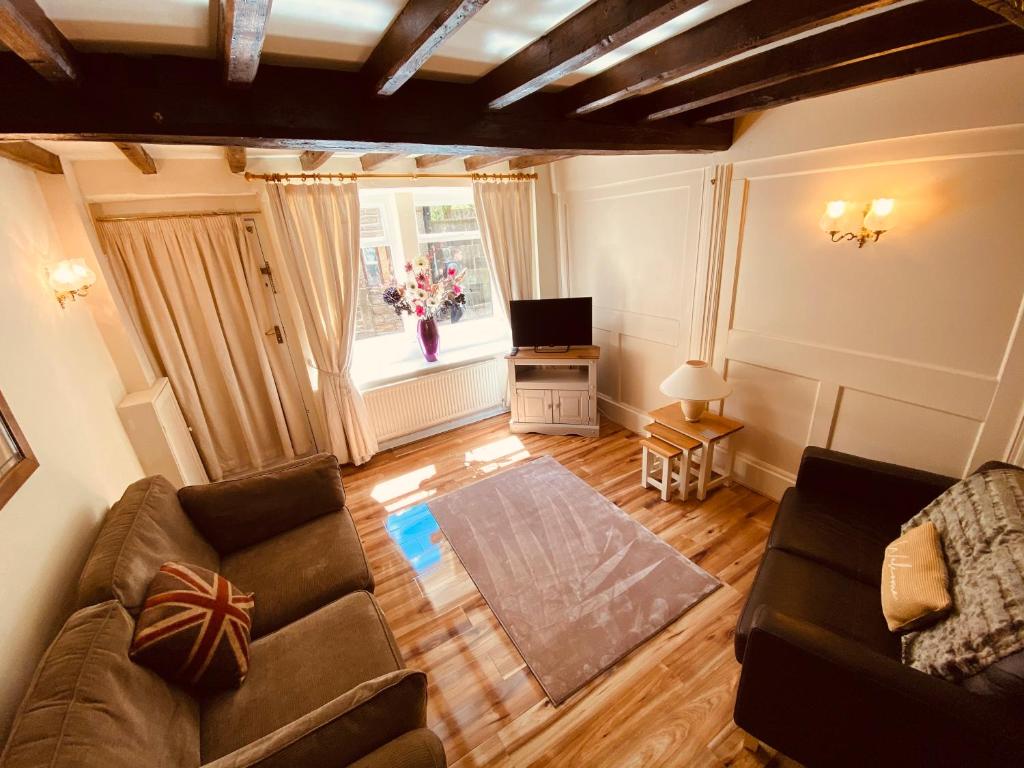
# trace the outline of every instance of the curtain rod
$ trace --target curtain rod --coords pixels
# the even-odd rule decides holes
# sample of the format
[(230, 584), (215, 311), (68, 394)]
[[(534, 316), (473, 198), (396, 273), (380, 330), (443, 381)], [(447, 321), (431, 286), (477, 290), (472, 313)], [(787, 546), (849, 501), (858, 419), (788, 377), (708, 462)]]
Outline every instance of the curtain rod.
[(261, 211), (255, 210), (245, 210), (243, 211), (201, 211), (174, 213), (163, 213), (141, 214), (118, 216), (100, 216), (94, 217), (95, 221), (100, 222), (125, 221), (132, 220), (153, 219), (184, 218), (200, 216), (222, 216), (245, 215), (256, 215), (261, 213)]
[(482, 173), (371, 173), (268, 173), (264, 174), (245, 172), (244, 176), (247, 180), (260, 179), (273, 182), (289, 179), (323, 179), (356, 180), (362, 178), (399, 179), (403, 178), (412, 179), (443, 179), (466, 178), (476, 180), (536, 180), (539, 176), (535, 173), (496, 173), (492, 174)]

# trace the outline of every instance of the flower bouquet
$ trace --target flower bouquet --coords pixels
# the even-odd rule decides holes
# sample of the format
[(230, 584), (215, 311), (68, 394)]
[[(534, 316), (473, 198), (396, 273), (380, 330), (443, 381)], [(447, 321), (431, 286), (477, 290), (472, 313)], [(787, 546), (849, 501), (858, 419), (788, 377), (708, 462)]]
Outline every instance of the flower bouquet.
[(439, 343), (439, 334), (436, 319), (447, 313), (454, 319), (457, 310), (460, 317), (466, 300), (462, 285), (466, 270), (459, 272), (455, 266), (448, 266), (440, 279), (435, 281), (432, 274), (431, 262), (428, 257), (420, 255), (405, 264), (406, 280), (405, 286), (393, 285), (384, 291), (383, 300), (395, 309), (396, 314), (406, 313), (418, 319), (417, 336), (425, 359), (429, 362), (436, 362)]

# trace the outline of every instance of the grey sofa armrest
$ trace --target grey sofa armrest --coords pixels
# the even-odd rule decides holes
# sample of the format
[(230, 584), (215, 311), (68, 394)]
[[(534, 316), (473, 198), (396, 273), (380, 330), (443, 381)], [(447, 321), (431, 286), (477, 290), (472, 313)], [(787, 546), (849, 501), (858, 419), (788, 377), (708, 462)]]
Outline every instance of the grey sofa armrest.
[(796, 484), (798, 490), (809, 495), (831, 499), (842, 498), (891, 517), (898, 523), (905, 522), (960, 479), (893, 464), (871, 460), (822, 448), (808, 447), (803, 452)]
[(1024, 740), (1017, 708), (1000, 699), (976, 695), (952, 683), (921, 672), (824, 629), (762, 606), (755, 615), (744, 657), (734, 717), (737, 724), (756, 737), (809, 767), (881, 765), (918, 766), (1000, 766), (1024, 764)]
[(398, 670), (363, 683), (306, 715), (250, 744), (204, 765), (203, 768), (295, 768), (339, 768), (357, 761), (405, 734), (425, 727), (427, 695), (426, 676), (421, 672), (410, 670)]
[(178, 492), (178, 498), (185, 512), (199, 531), (221, 555), (226, 555), (276, 536), (326, 514), (343, 510), (346, 506), (339, 462), (332, 454), (318, 454), (274, 469), (230, 480), (181, 488)]

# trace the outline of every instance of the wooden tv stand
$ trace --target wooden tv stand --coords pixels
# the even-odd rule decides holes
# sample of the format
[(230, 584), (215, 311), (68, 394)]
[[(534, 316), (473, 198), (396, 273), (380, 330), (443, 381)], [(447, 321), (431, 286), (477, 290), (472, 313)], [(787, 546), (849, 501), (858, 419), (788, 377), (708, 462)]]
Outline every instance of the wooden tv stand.
[(597, 406), (597, 365), (600, 355), (600, 348), (596, 346), (578, 346), (567, 350), (522, 348), (514, 354), (507, 355), (510, 402), (511, 407), (510, 430), (514, 433), (534, 432), (551, 435), (567, 435), (572, 434), (596, 437), (599, 432), (599, 416)]

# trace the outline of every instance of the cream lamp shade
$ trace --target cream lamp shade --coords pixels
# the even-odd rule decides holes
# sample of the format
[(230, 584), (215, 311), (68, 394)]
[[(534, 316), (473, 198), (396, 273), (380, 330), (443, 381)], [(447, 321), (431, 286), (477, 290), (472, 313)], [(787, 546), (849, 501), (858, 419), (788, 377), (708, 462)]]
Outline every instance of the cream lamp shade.
[(698, 421), (706, 408), (707, 401), (722, 399), (731, 394), (732, 388), (718, 373), (705, 362), (700, 360), (688, 360), (660, 384), (660, 390), (663, 394), (680, 400), (684, 416), (687, 421)]

